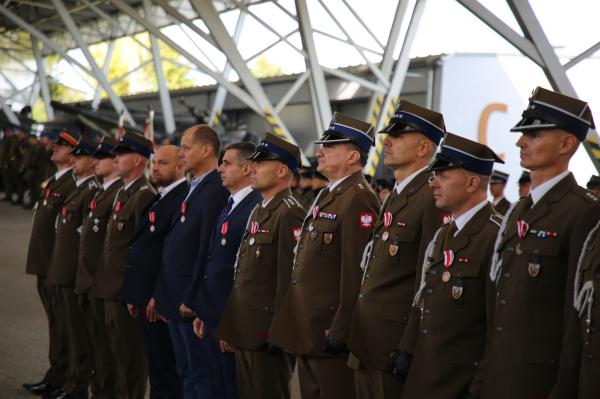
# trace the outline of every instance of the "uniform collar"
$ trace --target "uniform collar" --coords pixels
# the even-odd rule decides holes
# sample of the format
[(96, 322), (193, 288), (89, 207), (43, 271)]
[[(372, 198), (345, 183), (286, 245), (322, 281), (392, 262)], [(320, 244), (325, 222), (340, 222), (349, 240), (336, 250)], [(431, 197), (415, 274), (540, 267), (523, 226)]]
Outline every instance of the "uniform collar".
[(113, 180), (105, 181), (103, 183), (103, 190), (108, 190), (109, 187), (114, 183), (120, 179), (118, 176), (117, 178), (111, 179)]
[(137, 178), (131, 182), (125, 185), (123, 188), (124, 191), (128, 190), (131, 187), (145, 175), (141, 175), (141, 176)]
[(229, 198), (233, 198), (233, 204), (231, 209), (230, 212), (248, 195), (252, 192), (252, 188), (250, 185), (245, 187), (238, 191)]
[(530, 190), (530, 194), (532, 198), (533, 205), (531, 206), (534, 207), (542, 198), (542, 197), (558, 183), (570, 174), (570, 170), (567, 170), (553, 177), (545, 182), (534, 188)]
[(394, 188), (397, 194), (400, 194), (417, 175), (427, 169), (428, 166), (423, 167), (423, 168), (416, 171), (407, 177), (400, 181), (396, 181)]
[(459, 217), (454, 218), (454, 222), (456, 223), (457, 229), (455, 236), (459, 233), (462, 228), (469, 222), (476, 213), (489, 203), (487, 200), (482, 201), (482, 202), (470, 209)]
[(76, 185), (76, 187), (80, 187), (81, 185), (94, 176), (92, 173), (91, 175), (84, 177), (80, 179), (77, 179), (75, 183)]
[(72, 167), (70, 167), (56, 172), (54, 176), (56, 181), (57, 180), (58, 180), (64, 175), (68, 172), (72, 170)]
[(330, 182), (328, 186), (326, 187), (331, 191), (332, 191), (341, 183), (346, 179), (352, 175), (353, 174), (349, 174), (333, 182)]
[(498, 198), (493, 200), (493, 202), (492, 202), (494, 206), (496, 206), (505, 198), (504, 195), (503, 195)]

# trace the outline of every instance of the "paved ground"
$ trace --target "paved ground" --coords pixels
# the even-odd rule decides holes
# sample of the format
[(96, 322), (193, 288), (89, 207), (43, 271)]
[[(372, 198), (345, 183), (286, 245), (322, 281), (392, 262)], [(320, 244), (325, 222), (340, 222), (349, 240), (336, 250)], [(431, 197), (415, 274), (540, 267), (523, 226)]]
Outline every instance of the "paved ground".
[[(24, 274), (25, 262), (31, 226), (31, 212), (0, 201), (0, 399), (25, 398), (36, 398), (21, 387), (22, 382), (39, 381), (48, 366), (47, 355), (48, 338), (47, 333), (47, 322), (35, 286), (35, 277)], [(294, 378), (293, 398), (300, 398), (297, 386), (297, 379)]]

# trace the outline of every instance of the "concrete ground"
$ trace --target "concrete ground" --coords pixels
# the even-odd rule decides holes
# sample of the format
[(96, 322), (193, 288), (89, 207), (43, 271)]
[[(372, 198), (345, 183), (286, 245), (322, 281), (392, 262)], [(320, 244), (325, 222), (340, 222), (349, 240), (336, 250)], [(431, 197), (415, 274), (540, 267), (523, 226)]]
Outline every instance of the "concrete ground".
[[(41, 379), (48, 366), (47, 353), (48, 344), (47, 321), (35, 287), (35, 276), (25, 275), (25, 264), (30, 233), (32, 212), (0, 201), (0, 399), (27, 398), (36, 398), (21, 387), (22, 382), (36, 382)], [(297, 383), (297, 375), (293, 382), (293, 398), (300, 399)]]

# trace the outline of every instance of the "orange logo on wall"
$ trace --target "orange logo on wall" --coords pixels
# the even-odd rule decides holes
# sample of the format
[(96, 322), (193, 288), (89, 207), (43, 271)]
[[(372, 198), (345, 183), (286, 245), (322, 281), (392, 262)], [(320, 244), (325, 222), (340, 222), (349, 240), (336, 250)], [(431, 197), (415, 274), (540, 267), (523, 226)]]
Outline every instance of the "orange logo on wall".
[[(479, 120), (478, 131), (478, 141), (482, 144), (487, 145), (487, 136), (488, 124), (490, 117), (493, 112), (501, 112), (506, 113), (508, 108), (506, 104), (502, 103), (491, 103), (484, 108), (482, 112)], [(497, 155), (504, 160), (504, 152)]]

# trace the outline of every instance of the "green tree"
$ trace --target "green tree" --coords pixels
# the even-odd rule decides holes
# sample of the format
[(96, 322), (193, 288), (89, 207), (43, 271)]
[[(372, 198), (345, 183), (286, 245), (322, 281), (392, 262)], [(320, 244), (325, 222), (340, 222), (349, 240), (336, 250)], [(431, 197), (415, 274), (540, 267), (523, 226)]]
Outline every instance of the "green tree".
[(283, 70), (281, 66), (277, 64), (270, 63), (267, 59), (264, 54), (258, 57), (254, 65), (251, 69), (252, 74), (257, 78), (265, 78), (270, 77), (279, 76), (283, 75)]

